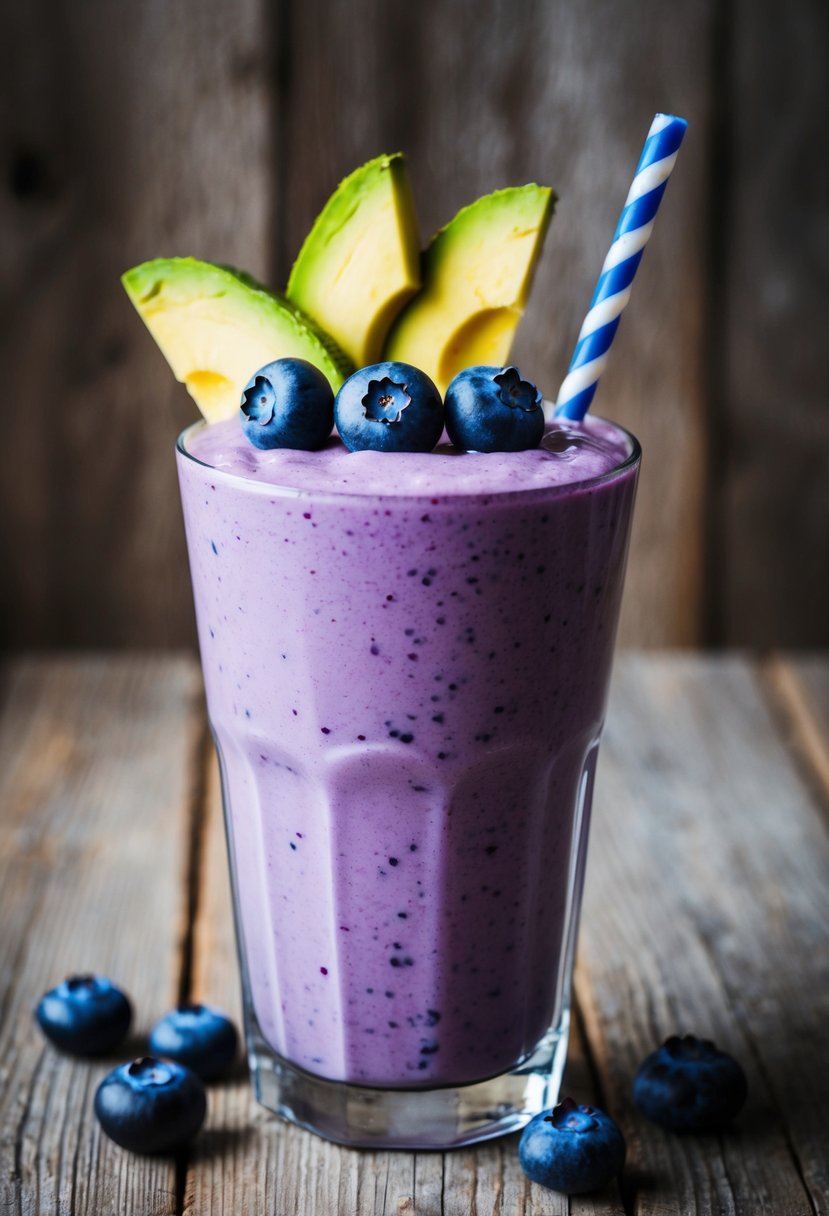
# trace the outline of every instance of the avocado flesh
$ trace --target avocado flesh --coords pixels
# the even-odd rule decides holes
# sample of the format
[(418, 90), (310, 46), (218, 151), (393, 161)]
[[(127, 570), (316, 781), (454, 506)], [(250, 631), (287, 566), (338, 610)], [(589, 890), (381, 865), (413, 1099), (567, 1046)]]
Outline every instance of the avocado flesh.
[(420, 243), (412, 193), (403, 154), (376, 157), (350, 174), (330, 197), (305, 240), (291, 272), (286, 296), (325, 329), (358, 367), (378, 362), (392, 321), (420, 287)]
[(413, 364), (429, 374), (442, 393), (459, 370), (472, 365), (502, 365), (507, 362), (515, 331), (522, 315), (553, 210), (555, 196), (552, 189), (531, 184), (497, 191), (477, 200), (459, 212), (434, 238), (425, 252), (423, 262), (423, 287), (398, 317), (386, 343), (384, 358)]
[(176, 378), (186, 386), (208, 423), (230, 418), (238, 411), (242, 391), (252, 375), (265, 364), (281, 357), (303, 358), (317, 366), (329, 380), (334, 392), (354, 367), (329, 336), (290, 302), (262, 286), (244, 272), (186, 257), (147, 261), (122, 275), (124, 288), (167, 360)]

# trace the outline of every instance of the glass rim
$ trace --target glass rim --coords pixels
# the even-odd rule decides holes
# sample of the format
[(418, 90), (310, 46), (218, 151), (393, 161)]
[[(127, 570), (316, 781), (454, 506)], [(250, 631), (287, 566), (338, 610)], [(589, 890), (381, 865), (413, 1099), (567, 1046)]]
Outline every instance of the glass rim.
[(287, 498), (305, 498), (320, 501), (345, 499), (376, 503), (380, 501), (428, 503), (432, 506), (450, 506), (454, 503), (476, 499), (480, 501), (513, 501), (540, 496), (550, 499), (575, 491), (584, 492), (614, 480), (640, 462), (642, 449), (638, 439), (631, 431), (617, 423), (596, 414), (591, 416), (611, 426), (626, 438), (630, 447), (629, 453), (609, 470), (580, 480), (547, 486), (537, 486), (505, 490), (476, 491), (472, 493), (438, 493), (428, 490), (413, 494), (385, 493), (377, 491), (366, 492), (349, 489), (303, 489), (298, 487), (263, 481), (224, 469), (218, 468), (200, 459), (187, 449), (186, 440), (195, 431), (201, 430), (209, 425), (204, 418), (197, 419), (182, 430), (176, 440), (176, 451), (188, 461), (207, 470), (218, 478), (244, 487), (252, 492)]

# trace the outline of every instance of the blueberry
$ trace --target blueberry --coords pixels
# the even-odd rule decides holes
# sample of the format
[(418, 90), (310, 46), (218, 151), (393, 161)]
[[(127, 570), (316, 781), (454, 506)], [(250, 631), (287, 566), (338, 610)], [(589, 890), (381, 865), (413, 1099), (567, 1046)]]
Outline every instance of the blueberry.
[(327, 379), (315, 366), (304, 360), (293, 358), (282, 358), (268, 364), (255, 373), (244, 389), (240, 405), (242, 428), (248, 440), (256, 447), (262, 449), (285, 448), (300, 450), (316, 450), (323, 446), (333, 427), (333, 392)]
[(440, 394), (430, 378), (413, 366), (397, 362), (383, 362), (360, 369), (341, 386), (334, 403), (335, 422), (344, 444), (351, 451), (368, 450), (410, 452), (430, 452), (438, 441), (443, 430), (444, 418)]
[(538, 446), (543, 436), (545, 421), (541, 394), (534, 384), (521, 378), (520, 372), (514, 367), (473, 366), (455, 376), (447, 389), (445, 401), (446, 430), (454, 446), (470, 451), (484, 452), (524, 450)]
[(127, 996), (107, 978), (89, 974), (70, 976), (42, 997), (35, 1010), (36, 1019), (47, 1038), (61, 1051), (80, 1056), (101, 1055), (118, 1045), (126, 1037), (132, 1018), (132, 1008)]
[(743, 1106), (747, 1095), (747, 1081), (742, 1067), (731, 1056), (719, 1051), (711, 1041), (687, 1035), (669, 1037), (661, 1047), (647, 1057), (638, 1070), (633, 1085), (633, 1100), (636, 1107), (649, 1120), (673, 1132), (711, 1132), (719, 1130), (733, 1119)]
[(106, 1076), (97, 1089), (94, 1102), (95, 1113), (105, 1133), (118, 1145), (133, 1152), (152, 1153), (172, 1151), (193, 1137), (201, 1127), (205, 1117), (207, 1105), (205, 1089), (201, 1081), (191, 1070), (175, 1062), (146, 1057), (117, 1067)]
[(149, 1035), (149, 1047), (154, 1054), (175, 1061), (188, 1067), (204, 1080), (214, 1080), (227, 1072), (236, 1057), (238, 1038), (234, 1024), (223, 1014), (202, 1004), (182, 1004), (162, 1018), (155, 1026)]
[(567, 1194), (579, 1194), (602, 1188), (623, 1169), (625, 1157), (625, 1142), (617, 1125), (606, 1113), (587, 1105), (579, 1105), (567, 1097), (550, 1112), (544, 1112), (534, 1117), (524, 1130), (519, 1145), (519, 1158), (522, 1168), (531, 1180), (551, 1189)]

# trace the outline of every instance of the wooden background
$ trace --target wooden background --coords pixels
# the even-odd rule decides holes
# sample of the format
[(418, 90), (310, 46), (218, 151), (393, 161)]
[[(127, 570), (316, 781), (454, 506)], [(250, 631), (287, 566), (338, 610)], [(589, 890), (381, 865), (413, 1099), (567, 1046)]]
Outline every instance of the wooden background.
[(827, 482), (829, 478), (827, 295), (829, 187), (825, 141), (829, 13), (825, 0), (587, 0), (578, 4), (555, 0), (233, 0), (3, 0), (0, 40), (5, 178), (0, 200), (2, 398), (0, 402), (0, 646), (173, 645), (193, 641), (192, 609), (172, 456), (173, 437), (195, 414), (120, 291), (118, 273), (150, 255), (183, 253), (238, 264), (278, 286), (326, 194), (347, 171), (379, 151), (408, 151), (424, 236), (480, 192), (533, 179), (554, 184), (561, 200), (516, 354), (525, 372), (555, 393), (653, 111), (683, 113), (692, 124), (596, 406), (638, 433), (646, 449), (622, 637), (636, 644), (818, 645), (829, 641)]

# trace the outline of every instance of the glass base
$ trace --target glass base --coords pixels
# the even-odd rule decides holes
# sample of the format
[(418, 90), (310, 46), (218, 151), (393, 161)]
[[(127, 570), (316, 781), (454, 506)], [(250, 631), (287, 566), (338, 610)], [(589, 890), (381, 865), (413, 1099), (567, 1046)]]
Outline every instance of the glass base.
[(339, 1144), (357, 1148), (446, 1149), (471, 1144), (521, 1130), (535, 1114), (556, 1104), (567, 1053), (569, 1017), (565, 1017), (559, 1025), (548, 1032), (531, 1055), (512, 1071), (476, 1083), (432, 1089), (380, 1089), (327, 1080), (299, 1069), (272, 1051), (256, 1031), (249, 1036), (248, 1055), (255, 1097), (263, 1106), (288, 1121)]

